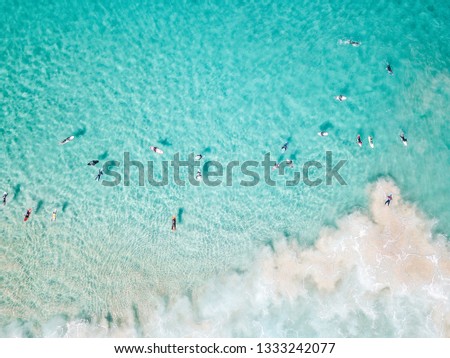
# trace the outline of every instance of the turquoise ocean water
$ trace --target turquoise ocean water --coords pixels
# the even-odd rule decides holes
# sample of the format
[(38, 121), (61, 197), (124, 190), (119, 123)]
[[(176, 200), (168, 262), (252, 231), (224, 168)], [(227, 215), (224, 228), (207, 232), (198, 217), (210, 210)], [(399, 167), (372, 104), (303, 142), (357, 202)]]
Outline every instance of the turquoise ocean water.
[[(368, 185), (388, 177), (401, 192), (404, 202), (393, 201), (392, 215), (400, 215), (395, 205), (418, 206), (413, 219), (402, 215), (398, 221), (416, 229), (423, 240), (442, 241), (442, 260), (450, 258), (447, 240), (450, 230), (449, 152), (450, 48), (450, 3), (443, 1), (245, 1), (138, 1), (1, 1), (0, 6), (0, 121), (1, 125), (0, 190), (9, 192), (8, 203), (0, 211), (0, 336), (240, 336), (438, 337), (450, 335), (450, 305), (445, 298), (450, 294), (448, 265), (435, 274), (442, 278), (441, 287), (425, 290), (433, 282), (425, 279), (421, 288), (411, 288), (406, 265), (397, 287), (408, 287), (408, 291), (390, 287), (392, 295), (364, 284), (354, 267), (373, 267), (359, 259), (332, 288), (324, 288), (297, 273), (280, 289), (279, 268), (291, 274), (304, 253), (313, 248), (325, 231), (338, 242), (352, 239), (350, 232), (370, 231), (371, 202)], [(128, 151), (132, 160), (163, 162), (178, 152), (185, 159), (190, 152), (203, 153), (206, 161), (261, 160), (268, 151), (275, 160), (293, 158), (297, 170), (308, 159), (325, 163), (325, 151), (333, 152), (333, 162), (347, 161), (340, 171), (347, 184), (285, 187), (282, 177), (273, 172), (278, 186), (239, 187), (239, 173), (233, 186), (164, 186), (138, 185), (137, 169), (133, 167), (130, 186), (105, 187), (94, 180), (98, 169), (86, 165), (91, 159), (122, 161)], [(339, 43), (346, 38), (362, 42), (358, 48)], [(172, 214), (178, 217), (178, 231), (170, 231)], [(149, 150), (150, 144), (165, 150), (161, 157)], [(22, 217), (29, 206), (34, 210), (26, 224)], [(57, 143), (72, 134), (76, 139), (62, 146)], [(364, 139), (362, 149), (354, 143), (357, 133)], [(385, 230), (382, 236), (395, 241), (398, 236)], [(403, 146), (398, 135), (405, 132), (409, 145)], [(332, 98), (341, 93), (349, 98), (343, 103)], [(59, 209), (56, 222), (49, 221), (54, 208)], [(386, 61), (392, 65), (394, 76), (385, 72)], [(367, 146), (368, 135), (374, 136), (375, 148)], [(287, 140), (290, 146), (284, 155), (279, 149)], [(323, 129), (331, 134), (323, 139), (316, 134)], [(313, 172), (324, 179), (324, 169)], [(426, 251), (412, 254), (429, 257)]]

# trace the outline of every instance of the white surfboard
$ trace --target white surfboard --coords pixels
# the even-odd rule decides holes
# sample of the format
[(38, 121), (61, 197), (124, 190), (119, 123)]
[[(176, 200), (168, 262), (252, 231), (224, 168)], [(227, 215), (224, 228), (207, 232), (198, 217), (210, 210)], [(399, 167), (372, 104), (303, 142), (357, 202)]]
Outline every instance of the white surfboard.
[(321, 131), (323, 132), (318, 132), (318, 135), (324, 137), (324, 136), (328, 136), (328, 132), (325, 132)]
[(150, 146), (150, 149), (156, 153), (159, 154), (163, 154), (164, 152), (160, 149), (159, 148), (154, 146)]
[(63, 145), (73, 140), (74, 138), (73, 134), (72, 136), (68, 137), (62, 141), (61, 140), (60, 145)]
[(372, 136), (368, 136), (368, 141), (371, 148), (374, 148), (373, 138)]

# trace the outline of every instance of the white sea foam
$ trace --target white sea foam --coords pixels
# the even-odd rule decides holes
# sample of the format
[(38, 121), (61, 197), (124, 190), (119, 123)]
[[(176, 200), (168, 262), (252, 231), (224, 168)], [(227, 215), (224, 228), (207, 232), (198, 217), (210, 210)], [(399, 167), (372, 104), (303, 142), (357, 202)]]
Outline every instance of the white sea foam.
[[(80, 320), (62, 324), (60, 317), (46, 324), (43, 333), (48, 336), (81, 337), (102, 336), (124, 337), (135, 336), (172, 337), (243, 337), (254, 336), (277, 337), (281, 336), (410, 337), (450, 337), (450, 249), (446, 238), (432, 233), (433, 221), (428, 219), (413, 205), (402, 200), (399, 190), (391, 181), (381, 180), (369, 187), (370, 207), (367, 213), (355, 212), (340, 219), (336, 228), (324, 228), (314, 247), (304, 248), (295, 241), (277, 240), (273, 247), (262, 247), (251, 262), (239, 271), (220, 275), (214, 280), (194, 289), (189, 295), (179, 295), (165, 299), (152, 296), (152, 292), (144, 293), (134, 312), (130, 312), (128, 317), (115, 317), (112, 323), (103, 318), (94, 323)], [(394, 198), (390, 207), (384, 205), (385, 193), (393, 193)]]

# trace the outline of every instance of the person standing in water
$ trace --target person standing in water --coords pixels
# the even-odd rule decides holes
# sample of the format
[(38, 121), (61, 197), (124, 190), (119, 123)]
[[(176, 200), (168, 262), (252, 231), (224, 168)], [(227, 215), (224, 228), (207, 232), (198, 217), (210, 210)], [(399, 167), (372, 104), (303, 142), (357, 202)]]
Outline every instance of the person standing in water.
[(390, 205), (390, 203), (393, 198), (392, 194), (391, 194), (387, 196), (387, 200), (385, 201), (385, 205), (391, 206)]

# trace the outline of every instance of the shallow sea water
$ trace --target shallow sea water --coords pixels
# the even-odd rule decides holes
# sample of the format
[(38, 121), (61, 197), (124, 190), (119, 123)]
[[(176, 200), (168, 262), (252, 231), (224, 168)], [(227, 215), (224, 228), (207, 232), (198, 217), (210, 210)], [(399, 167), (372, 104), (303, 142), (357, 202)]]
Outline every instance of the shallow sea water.
[[(1, 261), (0, 336), (253, 336), (434, 337), (449, 336), (448, 240), (450, 216), (448, 118), (449, 109), (450, 5), (428, 1), (314, 3), (263, 1), (242, 3), (202, 2), (142, 2), (135, 4), (102, 1), (22, 2), (3, 1), (0, 13), (0, 84), (1, 162), (0, 190), (9, 191), (8, 203), (0, 212)], [(131, 160), (155, 161), (156, 168), (178, 152), (185, 159), (190, 152), (203, 153), (205, 161), (260, 160), (269, 152), (275, 160), (293, 158), (296, 171), (309, 159), (325, 163), (325, 151), (332, 151), (333, 161), (347, 160), (340, 172), (347, 184), (285, 187), (284, 177), (272, 171), (278, 186), (239, 187), (240, 174), (234, 173), (235, 184), (229, 187), (185, 186), (138, 186), (137, 168), (132, 168), (130, 186), (105, 187), (93, 180), (98, 169), (85, 165), (92, 159), (120, 161), (122, 172), (124, 153), (129, 151)], [(418, 241), (410, 255), (429, 261), (409, 264), (405, 240)], [(327, 261), (336, 267), (336, 280), (328, 283)], [(343, 46), (338, 40), (350, 38), (362, 42), (360, 47)], [(385, 193), (396, 192), (391, 208), (383, 207)], [(171, 215), (178, 217), (178, 231), (170, 232)], [(23, 224), (23, 216), (28, 207), (34, 208), (30, 220)], [(166, 152), (160, 157), (148, 149), (153, 144)], [(404, 130), (410, 145), (403, 146), (398, 136)], [(57, 142), (73, 134), (73, 141), (61, 147)], [(400, 245), (386, 253), (380, 243)], [(332, 98), (341, 92), (349, 98), (343, 103)], [(362, 149), (354, 143), (357, 133), (364, 139)], [(386, 60), (393, 66), (394, 76), (386, 74)], [(56, 222), (49, 221), (54, 208), (59, 209)], [(368, 135), (374, 136), (375, 148), (367, 146)], [(434, 274), (416, 273), (415, 264)], [(321, 129), (331, 133), (326, 139), (316, 135)], [(288, 140), (289, 148), (283, 155), (279, 149)], [(312, 173), (324, 179), (324, 169)]]

